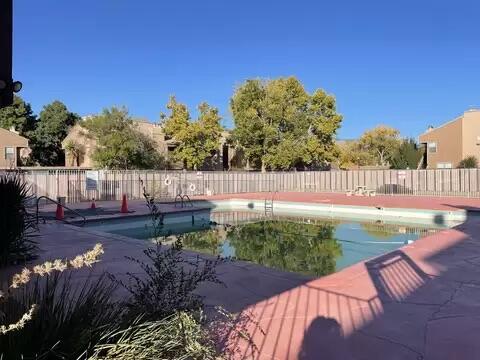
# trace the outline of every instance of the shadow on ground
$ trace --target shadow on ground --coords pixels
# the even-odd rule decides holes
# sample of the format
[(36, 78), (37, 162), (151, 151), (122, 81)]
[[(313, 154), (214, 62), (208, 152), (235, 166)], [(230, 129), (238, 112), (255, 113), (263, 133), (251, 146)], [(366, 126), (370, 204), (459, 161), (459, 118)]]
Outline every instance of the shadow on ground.
[(332, 275), (296, 285), (281, 293), (272, 293), (251, 307), (264, 333), (252, 326), (253, 340), (258, 348), (256, 353), (249, 347), (243, 354), (243, 358), (274, 359), (369, 359), (476, 359), (480, 353), (480, 344), (477, 337), (480, 332), (480, 247), (477, 237), (480, 221), (473, 215), (463, 224), (453, 229), (445, 230), (413, 244)]

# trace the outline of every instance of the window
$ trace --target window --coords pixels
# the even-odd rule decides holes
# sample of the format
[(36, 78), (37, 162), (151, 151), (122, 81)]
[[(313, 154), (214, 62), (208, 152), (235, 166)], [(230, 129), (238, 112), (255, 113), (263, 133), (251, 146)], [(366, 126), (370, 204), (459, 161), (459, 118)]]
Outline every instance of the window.
[(435, 142), (431, 142), (433, 143), (428, 143), (428, 147), (429, 153), (436, 153), (437, 151), (437, 143)]
[(452, 167), (452, 163), (437, 163), (437, 168), (440, 169), (451, 169)]
[(14, 148), (12, 147), (6, 147), (5, 150), (5, 159), (13, 161), (15, 157)]

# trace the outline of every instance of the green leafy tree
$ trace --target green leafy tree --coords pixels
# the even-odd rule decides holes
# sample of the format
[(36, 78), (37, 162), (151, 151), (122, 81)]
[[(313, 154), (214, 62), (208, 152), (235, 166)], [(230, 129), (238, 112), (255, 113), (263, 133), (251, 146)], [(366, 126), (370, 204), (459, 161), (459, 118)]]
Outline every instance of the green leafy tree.
[(0, 127), (7, 129), (13, 128), (18, 131), (20, 135), (30, 138), (36, 126), (36, 117), (33, 113), (30, 104), (25, 102), (21, 97), (15, 95), (13, 104), (9, 106), (0, 109)]
[(243, 151), (247, 160), (247, 164), (257, 168), (276, 170), (286, 170), (296, 167), (310, 167), (321, 166), (331, 161), (338, 155), (334, 142), (336, 132), (340, 125), (342, 118), (336, 111), (335, 98), (321, 90), (317, 90), (312, 94), (307, 93), (299, 80), (293, 77), (267, 81), (257, 80), (248, 80), (237, 89), (230, 101), (230, 105), (235, 124), (232, 139)]
[(413, 138), (409, 138), (402, 141), (397, 149), (394, 154), (391, 160), (391, 164), (392, 168), (397, 169), (417, 169), (419, 162), (423, 156), (423, 152), (417, 148), (417, 144)]
[(368, 152), (377, 160), (377, 164), (383, 166), (388, 166), (393, 156), (397, 150), (400, 144), (399, 134), (400, 134), (398, 130), (384, 125), (380, 125), (373, 129), (367, 131), (359, 138), (359, 144), (363, 150)]
[(476, 157), (474, 156), (468, 156), (460, 161), (458, 165), (458, 168), (477, 168), (478, 166), (478, 161)]
[(186, 105), (179, 103), (173, 95), (168, 102), (167, 107), (170, 111), (169, 115), (162, 115), (164, 122), (164, 128), (166, 135), (176, 140), (178, 144), (173, 155), (175, 160), (182, 161), (187, 168), (192, 169), (198, 169), (205, 163), (207, 159), (213, 156), (219, 148), (221, 135), (223, 129), (220, 123), (221, 119), (217, 109), (205, 103), (201, 103), (198, 108), (199, 112), (199, 118), (195, 121), (191, 121), (190, 115)]
[(32, 159), (39, 164), (43, 166), (61, 166), (65, 165), (65, 155), (63, 150), (61, 144), (67, 135), (70, 128), (77, 123), (80, 119), (78, 115), (69, 111), (65, 105), (59, 101), (55, 101), (43, 107), (39, 115), (39, 120), (36, 128), (32, 135), (33, 140), (32, 149)]
[(164, 162), (162, 157), (155, 147), (154, 141), (136, 129), (133, 121), (129, 116), (127, 110), (123, 108), (112, 107), (111, 109), (106, 109), (99, 115), (88, 119), (80, 124), (88, 131), (88, 135), (96, 140), (97, 144), (92, 156), (97, 167), (111, 169), (152, 169), (164, 167)]

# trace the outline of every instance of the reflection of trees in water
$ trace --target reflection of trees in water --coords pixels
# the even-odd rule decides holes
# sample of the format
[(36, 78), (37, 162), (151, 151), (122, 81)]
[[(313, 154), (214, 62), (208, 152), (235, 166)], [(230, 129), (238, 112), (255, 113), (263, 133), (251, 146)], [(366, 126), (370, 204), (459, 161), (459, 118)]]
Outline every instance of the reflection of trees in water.
[(364, 231), (372, 237), (377, 239), (384, 240), (388, 239), (393, 237), (399, 233), (398, 228), (399, 227), (394, 227), (381, 223), (362, 223), (361, 226)]
[(230, 245), (235, 249), (235, 255), (237, 259), (249, 261), (269, 267), (294, 272), (319, 276), (334, 273), (336, 265), (336, 258), (342, 255), (342, 249), (340, 244), (334, 236), (335, 226), (330, 223), (321, 223), (309, 224), (287, 221), (269, 221), (259, 222), (240, 225), (227, 229), (220, 227), (214, 229), (183, 234), (183, 243), (186, 248), (205, 253), (216, 255), (221, 255), (223, 243), (228, 240)]
[(425, 236), (437, 232), (441, 229), (435, 229), (423, 227), (406, 226), (402, 226), (393, 224), (387, 224), (378, 222), (376, 223), (361, 223), (361, 226), (364, 231), (372, 237), (382, 240), (386, 240), (391, 238), (399, 234), (413, 234), (421, 236)]
[(182, 234), (182, 238), (183, 244), (186, 248), (200, 252), (215, 255), (221, 255), (221, 247), (225, 239), (225, 234), (226, 232), (223, 228), (219, 227), (215, 229), (213, 229)]
[(342, 255), (342, 247), (334, 237), (334, 227), (330, 224), (308, 224), (285, 221), (266, 221), (235, 227), (226, 237), (235, 249), (236, 258), (250, 261), (270, 267), (288, 271), (319, 276), (329, 274), (335, 271), (336, 263), (336, 258)]

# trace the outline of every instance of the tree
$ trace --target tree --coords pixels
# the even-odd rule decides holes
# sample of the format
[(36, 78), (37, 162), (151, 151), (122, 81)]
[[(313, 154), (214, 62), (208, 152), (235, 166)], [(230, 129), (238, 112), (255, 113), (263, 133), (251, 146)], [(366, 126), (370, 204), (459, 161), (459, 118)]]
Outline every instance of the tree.
[(340, 125), (342, 118), (336, 111), (335, 98), (321, 90), (317, 90), (311, 95), (306, 92), (299, 80), (293, 77), (267, 81), (257, 80), (248, 80), (237, 89), (231, 99), (230, 105), (234, 120), (235, 126), (232, 139), (243, 151), (247, 160), (247, 164), (257, 168), (275, 170), (279, 169), (286, 170), (296, 167), (308, 167), (321, 166), (334, 159), (337, 154), (334, 144), (334, 139), (336, 132)]
[(81, 119), (78, 115), (69, 111), (65, 105), (59, 101), (55, 101), (50, 104), (46, 105), (40, 113), (36, 129), (32, 134), (32, 159), (42, 166), (61, 166), (65, 165), (65, 155), (61, 145), (68, 133), (70, 128), (76, 124)]
[(219, 150), (221, 134), (223, 129), (220, 123), (221, 117), (219, 116), (218, 109), (211, 106), (206, 103), (201, 103), (198, 108), (199, 112), (199, 118), (195, 121), (191, 121), (190, 115), (186, 105), (179, 103), (173, 95), (168, 102), (167, 107), (170, 111), (170, 115), (162, 115), (165, 134), (178, 142), (178, 144), (173, 154), (174, 158), (178, 161), (182, 161), (187, 168), (196, 170), (202, 166), (208, 158), (213, 156)]
[(391, 164), (392, 168), (397, 169), (416, 169), (423, 155), (423, 152), (417, 148), (417, 144), (413, 138), (409, 138), (402, 141), (397, 149), (394, 154), (391, 160)]
[(478, 161), (476, 157), (474, 156), (467, 156), (467, 157), (460, 161), (458, 165), (458, 168), (477, 168), (478, 166)]
[(103, 110), (102, 114), (95, 116), (84, 121), (81, 125), (88, 131), (88, 135), (96, 140), (97, 144), (92, 156), (97, 167), (111, 169), (147, 169), (160, 168), (164, 167), (164, 161), (160, 154), (155, 148), (153, 140), (140, 132), (136, 128), (126, 109), (113, 107), (112, 108)]
[(80, 161), (85, 152), (84, 146), (73, 140), (69, 140), (65, 145), (64, 150), (69, 154), (70, 154), (73, 159), (74, 163), (75, 161), (75, 166), (80, 166)]
[(13, 104), (4, 108), (0, 109), (0, 127), (7, 129), (13, 128), (18, 131), (20, 135), (30, 138), (36, 126), (36, 118), (31, 108), (30, 104), (25, 102), (21, 97), (15, 95)]
[(337, 145), (339, 154), (338, 159), (338, 167), (342, 169), (346, 169), (357, 168), (362, 166), (375, 165), (375, 158), (367, 151), (363, 149), (357, 141), (347, 141)]
[(376, 158), (378, 165), (387, 166), (392, 158), (400, 143), (398, 130), (384, 125), (381, 125), (371, 130), (367, 131), (360, 137), (359, 142), (361, 148), (367, 151)]

